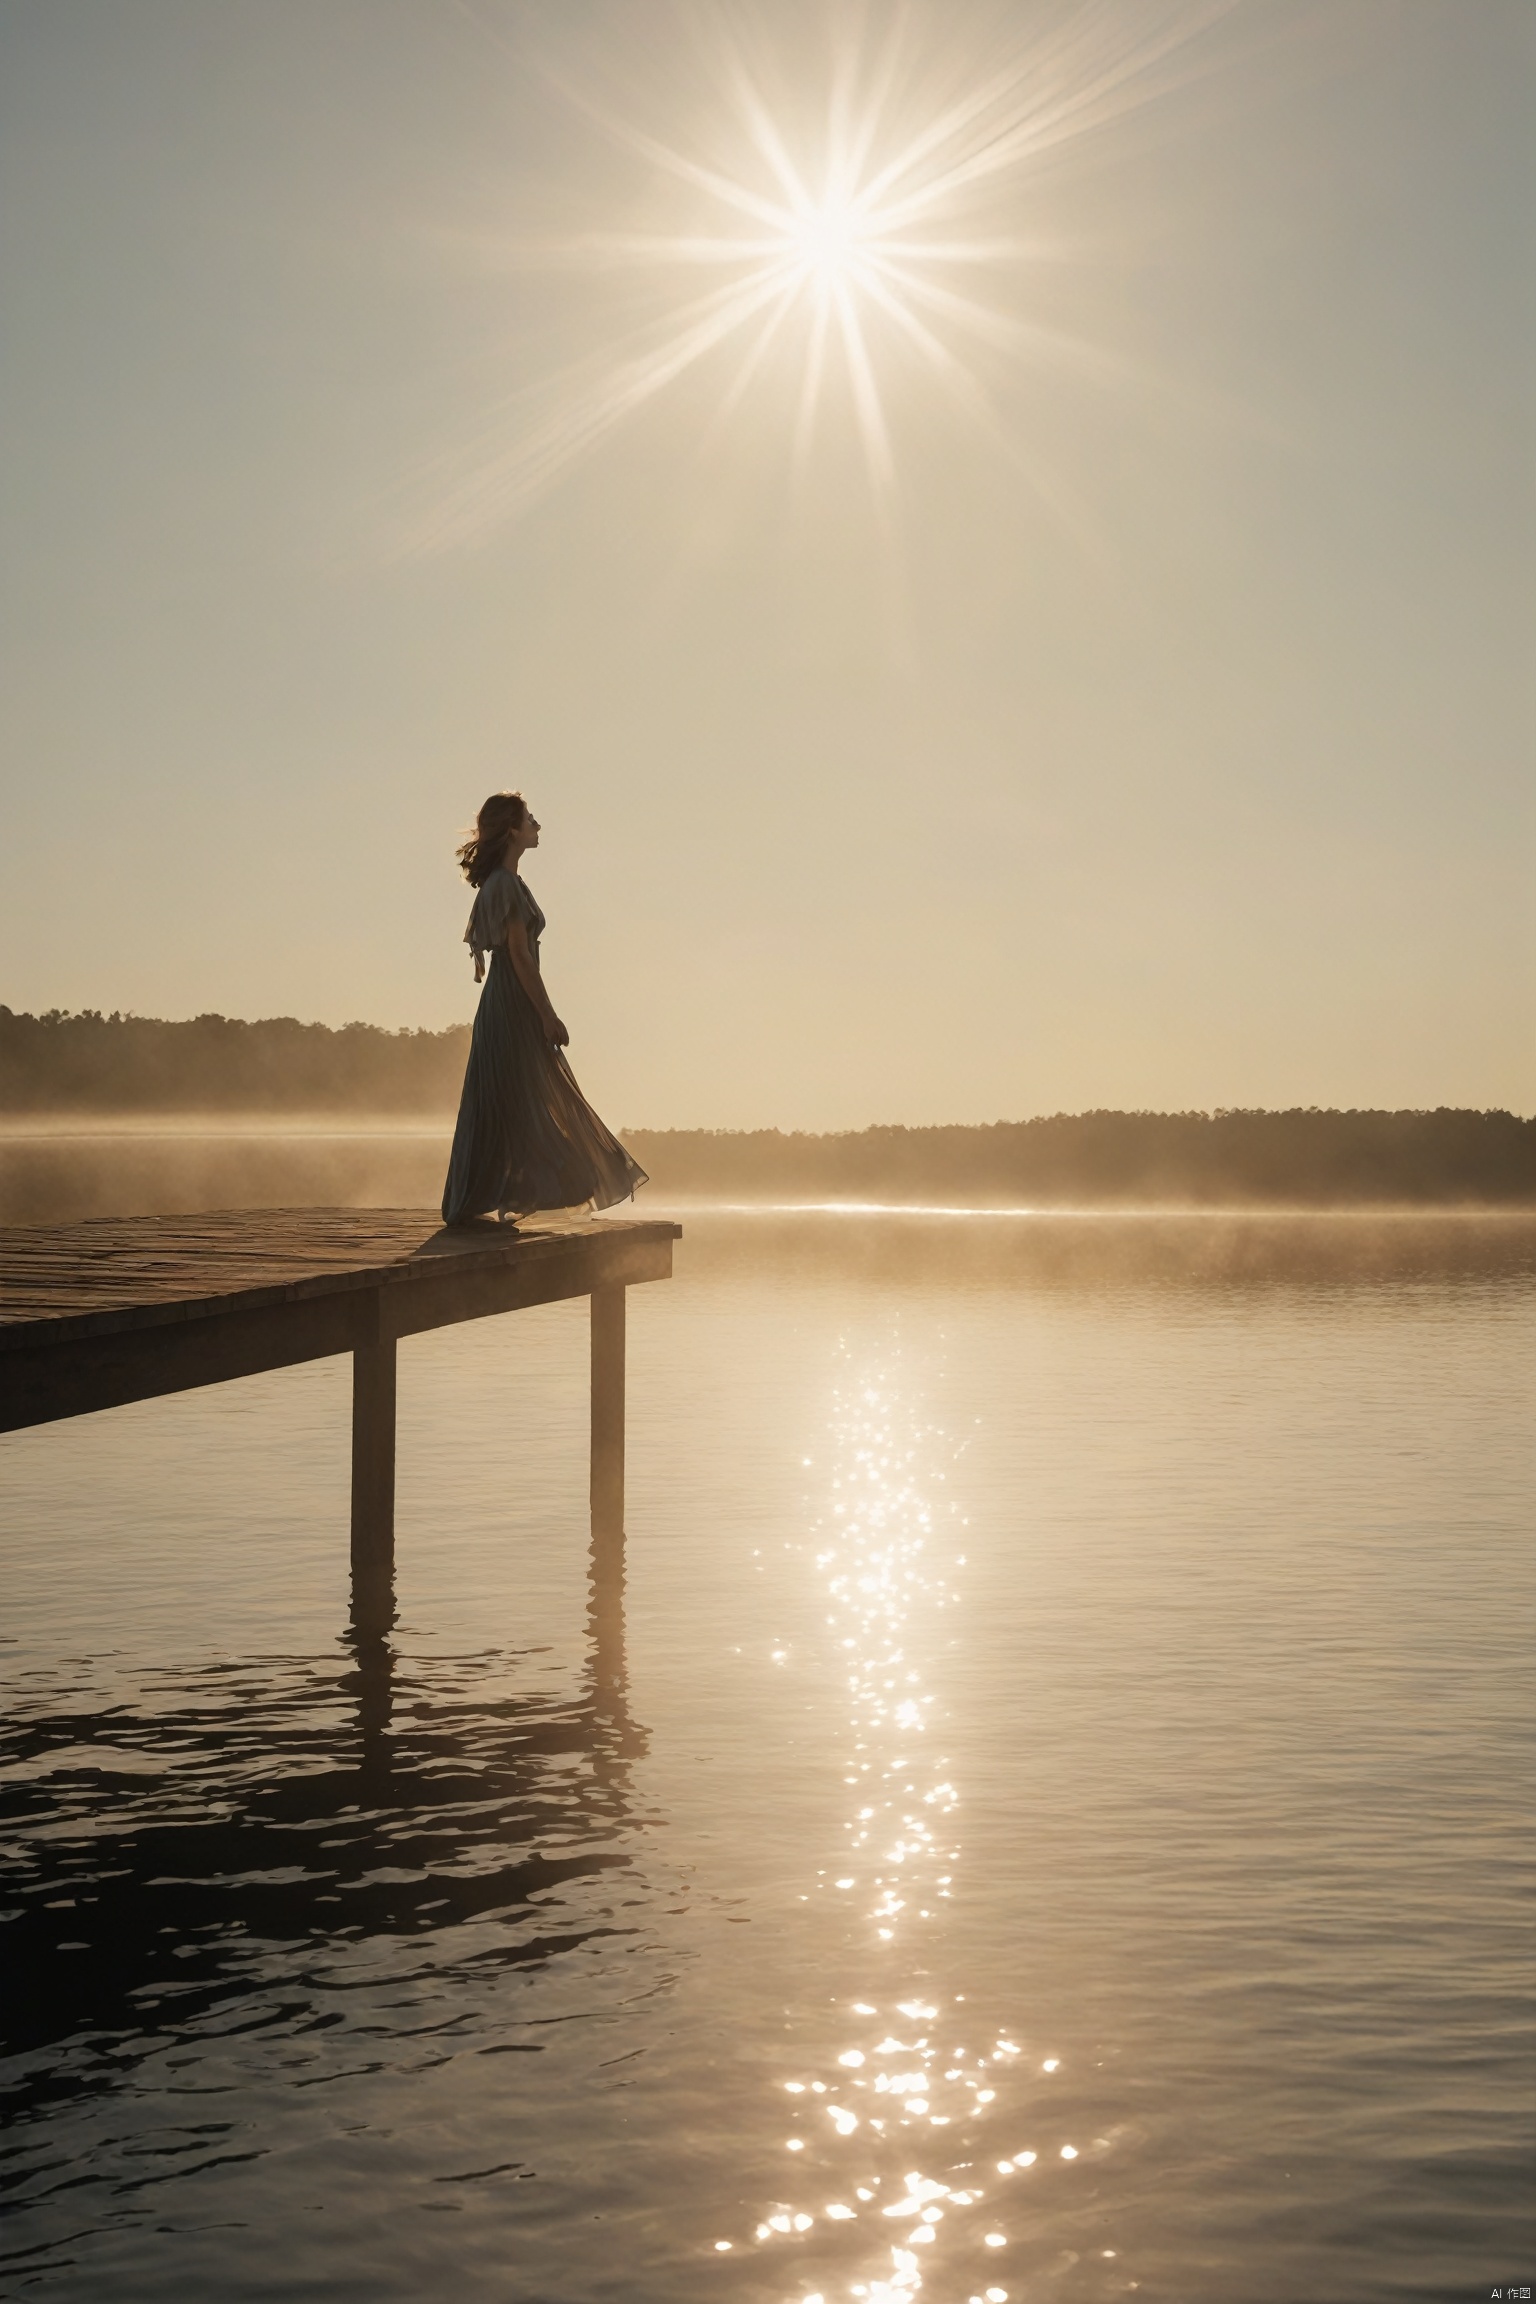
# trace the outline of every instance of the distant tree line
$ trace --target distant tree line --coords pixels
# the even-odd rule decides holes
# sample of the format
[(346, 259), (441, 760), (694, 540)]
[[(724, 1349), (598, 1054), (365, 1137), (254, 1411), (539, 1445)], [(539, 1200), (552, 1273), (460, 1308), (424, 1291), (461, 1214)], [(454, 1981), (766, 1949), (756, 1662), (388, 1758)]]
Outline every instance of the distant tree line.
[(470, 1035), (463, 1025), (439, 1032), (385, 1029), (358, 1022), (334, 1029), (285, 1017), (249, 1022), (210, 1013), (182, 1022), (92, 1011), (24, 1014), (0, 1005), (0, 1112), (368, 1112), (386, 1115), (436, 1112), (457, 1103)]
[[(964, 1204), (1536, 1204), (1536, 1121), (1509, 1114), (1443, 1109), (1433, 1111), (1239, 1110), (1171, 1114), (1102, 1111), (980, 1126), (882, 1127), (831, 1135), (754, 1131), (627, 1131), (627, 1139), (663, 1193), (731, 1199), (835, 1199)], [(211, 1014), (180, 1023), (98, 1012), (18, 1014), (0, 1004), (0, 1114), (337, 1114), (451, 1117), (467, 1053), (468, 1028), (394, 1032), (359, 1023), (335, 1029), (285, 1018), (246, 1022)]]
[(666, 1193), (744, 1199), (819, 1199), (967, 1205), (1104, 1204), (1252, 1205), (1536, 1204), (1536, 1121), (1497, 1111), (1378, 1111), (1299, 1109), (1177, 1113), (1097, 1111), (980, 1126), (884, 1127), (828, 1136), (755, 1132), (630, 1132), (625, 1139)]

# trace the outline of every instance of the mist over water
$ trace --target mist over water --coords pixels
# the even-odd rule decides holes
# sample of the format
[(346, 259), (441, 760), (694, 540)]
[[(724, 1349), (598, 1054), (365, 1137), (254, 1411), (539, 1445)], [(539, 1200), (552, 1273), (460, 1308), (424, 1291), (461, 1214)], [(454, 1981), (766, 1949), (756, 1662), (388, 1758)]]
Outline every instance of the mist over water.
[[(999, 1208), (995, 1193), (967, 1204), (965, 1194), (837, 1195), (761, 1188), (747, 1194), (678, 1190), (662, 1171), (640, 1196), (634, 1214), (676, 1214), (695, 1223), (693, 1254), (838, 1270), (849, 1277), (964, 1272), (977, 1279), (1094, 1272), (1169, 1277), (1445, 1269), (1502, 1271), (1527, 1256), (1536, 1235), (1536, 1207), (1272, 1206), (1195, 1208), (1175, 1197), (1138, 1206), (1043, 1203)], [(182, 1214), (214, 1209), (315, 1206), (435, 1208), (441, 1201), (452, 1123), (337, 1114), (296, 1122), (288, 1116), (54, 1116), (0, 1125), (0, 1224), (35, 1225), (123, 1215)]]
[(432, 1208), (440, 1202), (453, 1123), (403, 1125), (348, 1116), (296, 1125), (292, 1120), (210, 1119), (193, 1114), (180, 1118), (50, 1118), (44, 1123), (19, 1119), (0, 1131), (0, 1224), (82, 1221), (96, 1216), (182, 1213), (233, 1207), (404, 1205)]
[[(1525, 1970), (1531, 1368), (1536, 1229), (1524, 1218), (878, 1213), (687, 1210), (674, 1281), (631, 1291), (628, 1570), (622, 1596), (588, 1581), (585, 1308), (558, 1305), (411, 1339), (401, 1347), (399, 1622), (384, 1640), (346, 1625), (348, 1368), (327, 1361), (0, 1440), (0, 1738), (7, 2216), (0, 2289), (48, 2298), (521, 2297), (557, 2304), (1157, 2298), (1159, 2304), (1470, 2298), (1536, 2257), (1527, 2189), (1532, 2057)], [(398, 1161), (380, 1197), (431, 1206), (443, 1144), (384, 1145)], [(331, 1163), (339, 1200), (366, 1194), (353, 1147), (317, 1140), (272, 1156)], [(92, 1190), (159, 1145), (93, 1146)]]

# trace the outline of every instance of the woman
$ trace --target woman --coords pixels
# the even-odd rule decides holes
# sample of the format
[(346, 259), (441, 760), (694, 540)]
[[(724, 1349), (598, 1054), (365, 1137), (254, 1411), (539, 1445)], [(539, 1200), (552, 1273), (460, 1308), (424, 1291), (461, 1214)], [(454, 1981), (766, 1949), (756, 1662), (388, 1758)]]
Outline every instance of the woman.
[(485, 981), (475, 1021), (442, 1209), (444, 1223), (456, 1226), (493, 1211), (505, 1222), (536, 1210), (609, 1205), (628, 1197), (648, 1178), (582, 1097), (563, 1052), (569, 1036), (549, 1001), (540, 973), (539, 941), (546, 920), (519, 873), (522, 856), (539, 845), (539, 826), (520, 793), (494, 793), (479, 811), (475, 835), (458, 850), (460, 866), (477, 893), (464, 939), (474, 954), (476, 982)]

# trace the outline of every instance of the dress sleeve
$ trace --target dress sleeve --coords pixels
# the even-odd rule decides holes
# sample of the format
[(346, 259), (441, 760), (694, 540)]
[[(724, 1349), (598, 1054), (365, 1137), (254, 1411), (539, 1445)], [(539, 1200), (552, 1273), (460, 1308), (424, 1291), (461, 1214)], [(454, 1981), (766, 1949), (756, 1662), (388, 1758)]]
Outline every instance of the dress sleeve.
[(488, 878), (477, 894), (463, 939), (474, 954), (477, 982), (483, 974), (483, 956), (500, 946), (512, 919), (527, 919), (521, 884), (513, 874), (499, 869)]

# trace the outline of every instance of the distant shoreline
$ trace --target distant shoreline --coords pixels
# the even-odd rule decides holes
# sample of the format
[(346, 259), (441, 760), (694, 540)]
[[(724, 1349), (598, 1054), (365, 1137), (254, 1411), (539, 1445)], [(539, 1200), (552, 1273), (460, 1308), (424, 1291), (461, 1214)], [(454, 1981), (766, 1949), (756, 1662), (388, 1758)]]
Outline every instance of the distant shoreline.
[[(652, 1179), (646, 1201), (706, 1210), (959, 1214), (1484, 1214), (1536, 1211), (1536, 1124), (1509, 1115), (1305, 1113), (1200, 1115), (1092, 1114), (982, 1128), (876, 1129), (830, 1135), (624, 1129), (625, 1139)], [(292, 1205), (424, 1205), (437, 1199), (453, 1123), (451, 1113), (62, 1111), (0, 1112), (0, 1222), (104, 1212), (125, 1194), (135, 1204)]]
[(21, 1110), (0, 1108), (0, 1144), (94, 1141), (118, 1138), (149, 1142), (251, 1140), (298, 1143), (328, 1139), (449, 1142), (454, 1124), (454, 1113), (380, 1114), (352, 1111), (259, 1111), (174, 1109), (153, 1111), (129, 1108), (89, 1111), (73, 1107)]
[[(978, 1125), (875, 1126), (838, 1132), (625, 1128), (621, 1132), (662, 1198), (744, 1204), (1004, 1208), (1280, 1209), (1513, 1208), (1536, 1206), (1536, 1119), (1501, 1111), (1290, 1109), (1165, 1112), (1100, 1110)], [(13, 1162), (62, 1163), (112, 1139), (136, 1156), (209, 1160), (240, 1147), (269, 1167), (329, 1147), (340, 1183), (352, 1148), (355, 1189), (383, 1183), (396, 1153), (419, 1185), (447, 1148), (463, 1070), (468, 1029), (391, 1032), (359, 1023), (337, 1029), (280, 1018), (251, 1023), (212, 1014), (182, 1022), (96, 1013), (25, 1015), (0, 1005), (0, 1142)]]

